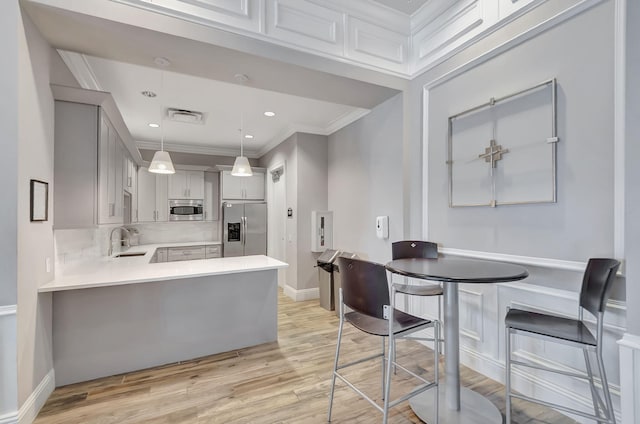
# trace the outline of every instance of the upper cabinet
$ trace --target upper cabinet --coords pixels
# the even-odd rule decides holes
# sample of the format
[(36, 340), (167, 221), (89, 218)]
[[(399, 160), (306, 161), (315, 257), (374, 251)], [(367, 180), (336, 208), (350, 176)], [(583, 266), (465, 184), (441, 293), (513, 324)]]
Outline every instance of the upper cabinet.
[(204, 199), (204, 171), (176, 170), (176, 173), (169, 176), (169, 199)]
[[(124, 145), (121, 137), (102, 107), (95, 105), (57, 100), (55, 104), (54, 187), (54, 225), (56, 229), (71, 228), (84, 228), (102, 224), (112, 224), (123, 223), (125, 210), (133, 216), (135, 212), (125, 207), (125, 192), (128, 181), (127, 169), (129, 160), (136, 166)], [(129, 196), (133, 197), (133, 192), (129, 190)]]
[(204, 172), (204, 221), (217, 221), (219, 218), (219, 211), (220, 207), (219, 200), (219, 172), (208, 172)]
[(148, 168), (140, 167), (138, 173), (137, 222), (166, 222), (168, 219), (168, 199), (167, 195), (168, 175), (149, 173)]
[(254, 168), (253, 171), (253, 175), (249, 177), (238, 177), (231, 175), (231, 170), (223, 170), (221, 173), (222, 200), (264, 200), (265, 190), (265, 173)]
[(98, 162), (98, 201), (99, 205), (98, 224), (106, 224), (123, 223), (124, 179), (123, 177), (125, 157), (121, 139), (105, 114), (101, 112), (100, 117), (100, 134), (98, 138), (99, 151)]

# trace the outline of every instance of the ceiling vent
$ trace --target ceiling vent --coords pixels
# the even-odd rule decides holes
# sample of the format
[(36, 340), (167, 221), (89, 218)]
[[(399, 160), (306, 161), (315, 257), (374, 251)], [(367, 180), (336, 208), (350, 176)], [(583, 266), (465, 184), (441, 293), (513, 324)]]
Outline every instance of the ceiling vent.
[(204, 113), (200, 112), (174, 108), (167, 108), (167, 118), (172, 121), (185, 123), (196, 124), (204, 124)]

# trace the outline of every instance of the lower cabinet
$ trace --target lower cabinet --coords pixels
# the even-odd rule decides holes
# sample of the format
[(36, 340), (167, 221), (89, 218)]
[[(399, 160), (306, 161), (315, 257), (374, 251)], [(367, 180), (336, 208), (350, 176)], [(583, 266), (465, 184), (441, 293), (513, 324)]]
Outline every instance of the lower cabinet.
[(207, 259), (210, 258), (217, 258), (221, 257), (221, 246), (219, 245), (207, 245), (205, 248), (205, 256)]
[(193, 246), (171, 247), (157, 248), (150, 263), (169, 262), (192, 260), (196, 260), (213, 258), (217, 258), (221, 257), (221, 245), (195, 245)]
[(205, 259), (205, 246), (192, 246), (190, 247), (176, 247), (168, 248), (168, 262), (191, 260)]

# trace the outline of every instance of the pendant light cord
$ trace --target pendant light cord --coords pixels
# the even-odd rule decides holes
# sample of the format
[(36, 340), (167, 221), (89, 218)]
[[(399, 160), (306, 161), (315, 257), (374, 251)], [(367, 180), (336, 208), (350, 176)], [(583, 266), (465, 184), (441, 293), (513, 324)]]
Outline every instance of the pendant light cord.
[(162, 102), (163, 100), (163, 94), (164, 90), (163, 89), (164, 71), (162, 70), (161, 70), (160, 89), (160, 93), (161, 119), (160, 124), (161, 122), (161, 151), (164, 151), (163, 147), (164, 141), (164, 110)]
[(243, 115), (241, 111), (241, 117), (240, 124), (241, 124), (239, 132), (240, 133), (241, 145), (241, 155), (239, 156), (244, 156), (243, 151), (243, 137), (242, 133), (243, 127)]

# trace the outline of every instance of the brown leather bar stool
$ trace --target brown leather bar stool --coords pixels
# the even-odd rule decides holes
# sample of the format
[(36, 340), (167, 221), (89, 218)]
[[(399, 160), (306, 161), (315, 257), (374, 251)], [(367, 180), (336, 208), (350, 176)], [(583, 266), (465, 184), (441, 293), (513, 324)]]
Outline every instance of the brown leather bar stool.
[[(583, 279), (579, 302), (578, 319), (574, 319), (516, 309), (508, 309), (505, 319), (506, 335), (506, 423), (511, 423), (511, 398), (517, 398), (555, 408), (603, 423), (612, 424), (616, 422), (602, 356), (603, 326), (603, 318), (606, 305), (620, 262), (614, 259), (592, 258), (588, 262)], [(533, 368), (587, 380), (590, 386), (593, 402), (594, 414), (589, 414), (582, 411), (515, 393), (511, 389), (511, 369), (513, 365)], [(586, 367), (586, 375), (569, 372), (511, 359), (511, 337), (515, 334), (541, 338), (546, 341), (558, 342), (583, 349)], [(595, 354), (604, 398), (604, 402), (596, 386), (589, 356), (589, 352)], [(583, 309), (596, 316), (596, 333), (595, 337), (583, 322)]]
[[(394, 353), (396, 338), (403, 338), (425, 340), (412, 334), (418, 331), (432, 327), (437, 338), (440, 330), (439, 321), (419, 318), (396, 309), (393, 302), (395, 290), (392, 284), (390, 296), (386, 272), (384, 265), (352, 258), (338, 257), (338, 264), (341, 274), (340, 303), (340, 320), (329, 402), (328, 419), (330, 423), (336, 378), (339, 379), (383, 413), (382, 423), (387, 424), (388, 409), (429, 389), (435, 388), (435, 404), (438, 405), (438, 349), (436, 343), (434, 359), (434, 381), (430, 381), (410, 371), (396, 362)], [(339, 364), (341, 341), (345, 321), (359, 330), (382, 339), (382, 352), (344, 364)], [(349, 381), (339, 370), (377, 358), (382, 358), (382, 406)], [(392, 366), (399, 368), (423, 383), (408, 393), (392, 401), (389, 400)], [(385, 337), (389, 337), (388, 350), (385, 358)], [(345, 312), (345, 306), (350, 308), (352, 312)]]

